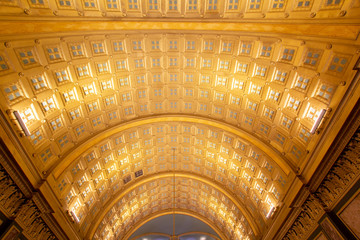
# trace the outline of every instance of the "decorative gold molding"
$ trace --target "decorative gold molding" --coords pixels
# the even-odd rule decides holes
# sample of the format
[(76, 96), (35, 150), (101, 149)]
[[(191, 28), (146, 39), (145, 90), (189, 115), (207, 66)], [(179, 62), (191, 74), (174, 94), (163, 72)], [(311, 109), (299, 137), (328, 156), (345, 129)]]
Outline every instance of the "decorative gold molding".
[(287, 24), (249, 23), (220, 23), (188, 22), (159, 22), (149, 21), (143, 22), (105, 21), (48, 21), (44, 22), (32, 21), (25, 21), (20, 24), (16, 21), (6, 21), (4, 20), (0, 22), (0, 26), (3, 35), (32, 34), (40, 34), (52, 32), (55, 28), (57, 33), (65, 32), (107, 31), (131, 30), (135, 29), (142, 30), (187, 30), (214, 31), (218, 30), (231, 32), (232, 31), (248, 33), (277, 34), (293, 35), (298, 36), (308, 35), (324, 38), (339, 38), (349, 40), (356, 40), (360, 30), (360, 26), (356, 25), (330, 24), (303, 24), (299, 25)]
[[(181, 214), (190, 216), (195, 218), (205, 223), (209, 226), (219, 235), (222, 240), (226, 240), (227, 238), (216, 225), (215, 225), (210, 221), (206, 218), (195, 212), (190, 211), (188, 210), (178, 209), (174, 209), (174, 211), (172, 210), (160, 211), (156, 213), (150, 215), (143, 219), (135, 225), (127, 232), (123, 238), (125, 240), (129, 239), (130, 236), (138, 229), (143, 225), (152, 220), (158, 217), (171, 214)], [(215, 239), (217, 239), (217, 237), (213, 236)], [(130, 239), (133, 240), (135, 239)]]
[[(304, 239), (308, 237), (318, 225), (318, 222), (325, 212), (331, 211), (335, 205), (344, 195), (349, 188), (359, 179), (360, 175), (360, 128), (358, 128), (350, 140), (340, 154), (314, 194), (310, 194), (297, 212), (292, 212), (297, 216), (291, 226), (287, 231), (283, 238), (288, 240), (297, 239)], [(360, 123), (360, 118), (356, 118), (356, 122), (351, 125), (352, 129), (358, 127)]]
[(124, 191), (121, 192), (107, 204), (103, 207), (101, 212), (96, 216), (89, 229), (86, 236), (88, 238), (92, 237), (106, 214), (112, 207), (118, 201), (124, 196), (128, 193), (132, 191), (136, 188), (144, 184), (153, 180), (162, 178), (171, 177), (180, 177), (192, 179), (197, 180), (206, 184), (213, 187), (230, 199), (241, 211), (244, 216), (245, 217), (254, 233), (255, 237), (261, 234), (259, 231), (259, 227), (256, 222), (251, 216), (247, 209), (242, 205), (235, 195), (228, 192), (220, 186), (215, 182), (204, 178), (200, 176), (188, 173), (174, 172), (170, 172), (168, 173), (159, 173), (142, 178), (135, 182), (131, 185), (127, 187)]
[[(131, 128), (139, 128), (148, 123), (160, 124), (176, 120), (190, 124), (197, 123), (218, 128), (238, 136), (259, 148), (277, 164), (263, 161), (254, 167), (250, 158), (242, 162), (241, 169), (233, 173), (219, 166), (223, 163), (214, 160), (215, 168), (211, 165), (214, 182), (224, 182), (224, 186), (212, 183), (231, 196), (245, 209), (238, 194), (246, 193), (249, 203), (255, 203), (255, 216), (263, 206), (273, 206), (272, 196), (284, 209), (280, 218), (278, 210), (274, 219), (267, 219), (264, 224), (251, 220), (259, 232), (277, 230), (287, 213), (290, 202), (294, 202), (293, 220), (301, 213), (302, 220), (296, 221), (299, 227), (308, 222), (315, 223), (316, 218), (307, 216), (303, 207), (310, 192), (304, 188), (299, 201), (294, 201), (302, 184), (308, 184), (321, 160), (350, 111), (352, 104), (359, 94), (351, 89), (353, 72), (350, 67), (359, 56), (359, 5), (351, 0), (344, 0), (333, 2), (318, 0), (308, 1), (311, 5), (298, 7), (298, 1), (287, 1), (281, 6), (265, 0), (251, 7), (250, 1), (238, 1), (239, 6), (230, 8), (227, 1), (219, 1), (209, 9), (209, 1), (199, 1), (188, 9), (188, 1), (177, 1), (177, 9), (169, 9), (169, 1), (157, 0), (156, 7), (144, 0), (138, 0), (136, 9), (129, 5), (130, 1), (112, 1), (111, 10), (104, 0), (94, 1), (92, 7), (88, 0), (72, 0), (65, 3), (58, 0), (30, 1), (26, 0), (9, 0), (0, 2), (0, 28), (2, 32), (0, 39), (4, 44), (0, 47), (1, 71), (0, 101), (2, 108), (9, 116), (1, 116), (1, 136), (34, 188), (43, 190), (61, 222), (69, 222), (65, 213), (77, 199), (83, 211), (91, 212), (90, 196), (84, 186), (89, 186), (97, 206), (109, 208), (115, 202), (107, 203), (104, 192), (112, 196), (115, 183), (127, 192), (128, 187), (147, 177), (147, 172), (158, 172), (157, 165), (151, 165), (156, 171), (150, 171), (150, 165), (142, 158), (121, 167), (116, 161), (114, 172), (102, 158), (118, 150), (109, 138)], [(321, 187), (324, 205), (330, 209), (337, 202), (336, 197), (344, 191), (341, 186), (354, 179), (354, 175), (349, 174), (349, 178), (338, 177), (337, 172), (348, 173), (348, 169), (337, 168)], [(194, 82), (182, 84), (183, 75), (179, 76), (178, 83), (170, 82), (168, 74), (173, 70), (182, 73), (191, 72), (216, 75), (216, 79), (229, 77), (223, 85), (212, 80), (204, 85), (196, 75)], [(305, 129), (311, 127), (317, 111), (326, 108), (334, 109), (323, 125), (328, 130), (314, 136)], [(15, 111), (28, 112), (30, 105), (35, 117), (27, 119), (31, 137), (18, 137), (21, 130), (11, 114)], [(107, 141), (111, 149), (95, 156), (101, 171), (89, 171), (96, 162), (84, 163), (87, 149), (99, 150), (101, 141)], [(41, 198), (11, 176), (26, 197), (31, 197), (41, 212), (50, 213), (52, 208), (41, 202)], [(124, 177), (133, 176), (134, 169), (144, 171), (144, 176), (126, 184), (122, 184)], [(75, 235), (84, 233), (85, 220), (70, 225)], [(191, 160), (189, 171), (202, 168), (200, 173), (211, 168)], [(42, 89), (32, 85), (32, 78), (38, 79), (39, 73), (47, 86)], [(150, 83), (154, 72), (166, 75), (164, 82)], [(353, 171), (352, 155), (348, 153), (342, 163)], [(171, 87), (182, 89), (177, 99), (169, 94)], [(201, 88), (210, 91), (210, 97), (202, 98), (197, 93)], [(178, 101), (179, 108), (169, 111), (170, 100)], [(57, 105), (50, 111), (44, 109), (50, 99)], [(70, 115), (74, 108), (83, 113), (73, 120)], [(278, 173), (277, 165), (290, 177), (284, 180)], [(204, 102), (209, 103), (207, 110), (201, 114), (197, 112)], [(323, 86), (331, 92), (320, 92), (331, 97), (323, 98), (318, 93)], [(84, 89), (92, 85), (96, 94), (86, 94)], [(91, 175), (82, 187), (75, 181)], [(188, 97), (184, 92), (190, 85), (195, 94)], [(158, 50), (153, 50), (152, 39), (159, 39)], [(154, 97), (156, 87), (162, 88), (163, 95)], [(142, 112), (140, 101), (148, 103), (148, 110)], [(336, 193), (326, 194), (328, 186), (337, 188)], [(136, 84), (136, 77), (142, 75), (145, 79), (142, 84)], [(35, 57), (30, 60), (20, 57), (29, 52)], [(59, 189), (59, 182), (69, 179), (65, 188)], [(175, 51), (170, 45), (176, 37), (178, 45)], [(111, 82), (111, 87), (101, 88), (105, 80)], [(74, 97), (67, 102), (66, 96), (71, 90)], [(313, 193), (321, 183), (309, 186)], [(58, 80), (63, 71), (68, 81)], [(121, 86), (124, 76), (132, 81)], [(78, 72), (84, 69), (91, 73), (84, 76)], [(96, 102), (96, 112), (87, 107)], [(214, 47), (210, 51), (203, 46), (211, 43)], [(121, 44), (122, 51), (116, 50), (114, 43)], [(284, 119), (292, 121), (288, 127), (284, 127)], [(137, 144), (141, 147), (141, 139), (125, 145)], [(276, 168), (273, 172), (267, 170), (266, 164)], [(193, 106), (192, 110), (185, 110), (185, 103)], [(170, 67), (169, 63), (176, 60), (180, 64)], [(156, 101), (162, 104), (161, 110), (154, 106)], [(140, 100), (139, 91), (148, 91)], [(134, 67), (139, 60), (143, 64), (141, 68)], [(99, 188), (112, 186), (99, 194)], [(71, 172), (73, 168), (79, 167), (78, 174)], [(238, 71), (239, 66), (245, 66), (245, 72)], [(153, 60), (160, 62), (156, 67), (152, 67)], [(207, 61), (211, 61), (210, 67), (203, 67)], [(267, 211), (261, 211), (261, 222)], [(253, 167), (252, 176), (245, 174)], [(242, 90), (234, 84), (247, 86)], [(185, 63), (194, 61), (192, 68)], [(132, 153), (143, 154), (135, 148)], [(81, 50), (72, 52), (72, 46)], [(170, 112), (175, 115), (157, 115)], [(271, 99), (277, 94), (279, 101)], [(112, 114), (118, 115), (116, 120), (112, 119)], [(102, 173), (102, 180), (95, 179)], [(311, 232), (311, 227), (307, 226), (306, 231)], [(106, 101), (114, 102), (109, 107)], [(55, 126), (58, 119), (61, 127)], [(247, 218), (255, 217), (248, 213)], [(216, 109), (221, 106), (220, 114)]]
[(0, 208), (3, 213), (9, 218), (14, 219), (20, 225), (23, 230), (23, 234), (29, 239), (67, 239), (63, 234), (59, 232), (55, 225), (50, 226), (60, 235), (56, 236), (44, 220), (43, 215), (50, 214), (46, 212), (43, 212), (37, 207), (36, 202), (40, 202), (33, 199), (27, 199), (14, 182), (9, 176), (1, 164), (0, 166), (0, 191), (1, 195), (0, 200)]
[(14, 169), (13, 162), (1, 146), (0, 157), (0, 190), (1, 194), (0, 201), (0, 208), (2, 211), (8, 218), (13, 219), (23, 228), (23, 234), (29, 238), (27, 239), (68, 239), (62, 231), (58, 225), (54, 220), (52, 216), (52, 210), (43, 197), (38, 193), (33, 191), (32, 187), (25, 177), (20, 172), (18, 169)]

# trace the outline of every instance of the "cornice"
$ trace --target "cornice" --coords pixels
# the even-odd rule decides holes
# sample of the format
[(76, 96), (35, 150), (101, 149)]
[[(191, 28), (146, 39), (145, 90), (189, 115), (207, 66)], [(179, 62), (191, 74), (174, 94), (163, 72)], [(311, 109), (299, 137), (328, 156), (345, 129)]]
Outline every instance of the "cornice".
[(33, 188), (30, 183), (26, 180), (26, 176), (24, 174), (20, 169), (20, 168), (16, 163), (16, 162), (6, 148), (4, 144), (0, 138), (0, 163), (4, 168), (11, 178), (20, 189), (24, 195), (28, 198), (31, 198), (33, 193)]
[[(36, 185), (42, 182), (41, 176), (39, 175), (35, 165), (21, 143), (14, 129), (10, 126), (11, 120), (8, 119), (1, 109), (0, 111), (0, 120), (1, 130), (5, 132), (7, 139), (2, 139), (2, 146), (9, 146), (9, 142), (8, 144), (7, 141), (11, 141), (10, 145), (16, 153), (23, 163), (25, 163), (28, 171), (30, 172), (31, 176), (27, 176), (24, 172), (19, 170), (20, 168), (18, 165), (19, 161), (14, 159), (14, 153), (9, 149), (7, 149), (7, 153), (5, 155), (8, 159), (6, 164), (9, 166), (9, 171), (13, 172), (15, 178), (22, 176), (22, 182), (26, 183), (29, 177), (35, 178), (36, 183), (33, 185)], [(32, 184), (28, 182), (28, 188), (30, 189)], [(37, 188), (37, 186), (32, 186), (32, 187)]]
[(318, 168), (317, 167), (316, 174), (312, 178), (309, 183), (309, 189), (313, 194), (316, 190), (321, 184), (333, 165), (338, 159), (338, 158), (348, 144), (351, 139), (360, 125), (360, 101), (354, 106), (354, 109), (344, 127), (340, 130), (338, 135), (336, 138), (336, 142), (334, 142)]
[[(303, 187), (301, 192), (306, 193), (294, 203), (294, 208), (289, 215), (286, 222), (289, 222), (277, 234), (277, 239), (292, 239), (296, 236), (297, 239), (302, 239), (307, 237), (317, 225), (318, 221), (325, 212), (332, 210), (335, 205), (352, 185), (359, 179), (360, 172), (358, 166), (357, 159), (359, 150), (358, 137), (360, 133), (360, 127), (359, 101), (342, 132), (338, 137), (332, 148), (328, 152), (327, 156), (318, 170), (318, 174), (313, 177), (310, 185), (312, 193), (309, 192), (307, 187)], [(344, 171), (344, 174), (338, 175), (337, 171)], [(329, 184), (336, 187), (331, 188)], [(298, 233), (302, 227), (300, 235)], [(304, 227), (305, 222), (307, 227)], [(346, 166), (344, 163), (346, 160)]]
[[(24, 195), (24, 199), (23, 203), (19, 207), (19, 209), (15, 211), (16, 215), (15, 218), (18, 219), (18, 211), (27, 211), (25, 210), (20, 210), (26, 206), (35, 205), (39, 215), (46, 224), (47, 227), (56, 235), (58, 239), (68, 239), (64, 233), (56, 222), (51, 215), (53, 211), (43, 196), (38, 192), (34, 191), (34, 189), (16, 163), (12, 156), (1, 141), (0, 148), (0, 163), (10, 178)], [(16, 220), (21, 222), (23, 220)]]

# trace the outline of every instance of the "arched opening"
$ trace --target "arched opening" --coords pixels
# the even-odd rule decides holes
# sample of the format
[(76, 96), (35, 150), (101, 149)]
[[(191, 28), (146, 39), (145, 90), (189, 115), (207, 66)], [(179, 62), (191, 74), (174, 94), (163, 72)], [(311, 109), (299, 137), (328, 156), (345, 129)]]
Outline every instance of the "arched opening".
[(131, 240), (150, 240), (171, 239), (172, 236), (176, 236), (180, 239), (187, 240), (193, 239), (194, 240), (215, 240), (220, 239), (220, 237), (213, 228), (204, 222), (199, 219), (189, 215), (179, 214), (170, 214), (159, 216), (150, 220), (139, 227), (130, 237)]

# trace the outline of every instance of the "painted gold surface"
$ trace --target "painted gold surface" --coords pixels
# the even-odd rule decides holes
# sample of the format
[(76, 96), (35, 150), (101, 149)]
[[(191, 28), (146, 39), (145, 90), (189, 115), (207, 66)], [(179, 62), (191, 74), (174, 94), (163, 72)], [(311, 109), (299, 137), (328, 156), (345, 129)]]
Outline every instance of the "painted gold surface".
[(1, 32), (3, 36), (15, 34), (35, 34), (48, 33), (52, 32), (56, 29), (55, 33), (85, 31), (108, 31), (131, 30), (135, 29), (140, 30), (180, 30), (217, 31), (222, 31), (250, 33), (275, 34), (282, 34), (299, 36), (303, 35), (316, 37), (329, 38), (338, 38), (350, 40), (356, 40), (360, 29), (360, 25), (345, 25), (341, 24), (337, 25), (321, 24), (282, 24), (252, 23), (208, 23), (198, 22), (194, 23), (188, 22), (134, 22), (112, 21), (107, 21), (48, 21), (44, 22), (32, 21), (27, 21), (20, 24), (16, 21), (1, 21), (0, 26)]
[[(230, 8), (229, 1), (218, 1), (216, 8), (205, 0), (190, 8), (189, 1), (179, 1), (176, 10), (169, 8), (169, 2), (159, 0), (156, 6), (141, 0), (135, 9), (126, 1), (113, 1), (111, 7), (104, 1), (70, 1), (66, 7), (62, 1), (0, 1), (0, 63), (1, 110), (4, 114), (1, 137), (35, 188), (39, 187), (54, 209), (56, 218), (72, 239), (115, 237), (118, 230), (105, 215), (113, 208), (120, 212), (111, 215), (117, 223), (126, 220), (125, 213), (115, 206), (125, 195), (159, 177), (170, 177), (173, 169), (170, 151), (173, 146), (179, 149), (176, 177), (204, 182), (226, 196), (247, 219), (256, 239), (264, 234), (270, 238), (279, 230), (300, 190), (312, 177), (341, 127), (345, 122), (360, 94), (353, 67), (359, 57), (359, 5), (352, 1), (309, 1), (310, 6), (300, 6), (298, 1), (285, 1), (281, 6), (272, 1), (262, 1), (258, 7), (247, 1), (240, 1), (236, 8)], [(319, 109), (327, 109), (326, 117), (315, 134), (309, 133)], [(32, 136), (25, 137), (14, 117), (14, 110), (20, 113)], [(167, 197), (162, 198), (160, 188), (154, 188), (153, 201), (170, 202)], [(199, 206), (191, 202), (189, 197), (178, 197), (185, 202), (183, 211)], [(123, 236), (127, 236), (150, 217), (137, 214), (145, 219), (132, 226)], [(232, 224), (227, 220), (222, 224), (208, 220), (211, 226), (218, 229)], [(81, 219), (73, 224), (65, 211), (73, 211)], [(224, 239), (234, 236), (237, 227), (233, 226), (222, 235)], [(213, 202), (207, 202), (205, 210), (208, 215), (218, 206)], [(266, 214), (272, 206), (276, 206), (275, 219), (267, 219)], [(149, 203), (143, 203), (144, 211), (155, 208)], [(95, 152), (95, 161), (86, 159), (90, 152)], [(135, 178), (135, 172), (143, 170), (143, 178)], [(136, 214), (135, 204), (125, 206)], [(178, 74), (177, 82), (172, 82), (172, 74)], [(219, 138), (211, 137), (214, 131), (219, 131)], [(161, 74), (161, 81), (156, 82), (153, 77)], [(195, 79), (187, 83), (187, 77), (192, 74)], [(151, 137), (145, 136), (142, 131), (151, 131)], [(202, 76), (211, 76), (207, 83)], [(232, 206), (224, 204), (222, 211)], [(201, 190), (191, 185), (192, 191)], [(135, 131), (137, 138), (129, 137)], [(190, 132), (183, 131), (190, 125)], [(123, 182), (130, 176), (130, 183)], [(116, 113), (118, 119), (110, 118)], [(113, 160), (105, 160), (111, 155)], [(166, 161), (159, 160), (163, 155)]]

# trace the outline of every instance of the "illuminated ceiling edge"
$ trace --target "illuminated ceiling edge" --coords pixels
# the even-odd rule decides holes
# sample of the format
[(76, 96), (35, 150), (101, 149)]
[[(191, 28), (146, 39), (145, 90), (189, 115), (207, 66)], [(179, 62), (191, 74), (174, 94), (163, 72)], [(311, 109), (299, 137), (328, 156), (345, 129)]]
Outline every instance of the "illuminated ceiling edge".
[[(194, 212), (188, 210), (180, 209), (176, 209), (174, 210), (163, 210), (150, 215), (146, 217), (140, 221), (135, 225), (126, 234), (126, 235), (122, 238), (127, 240), (132, 234), (142, 226), (148, 222), (158, 217), (159, 217), (175, 213), (176, 214), (181, 214), (193, 217), (205, 223), (210, 227), (219, 235), (222, 240), (226, 240), (227, 238), (217, 227), (216, 225), (213, 225), (213, 223), (203, 216)], [(208, 234), (217, 239), (217, 237), (212, 235), (213, 234), (206, 233)], [(141, 235), (139, 236), (135, 236), (138, 237), (143, 236)], [(129, 240), (133, 240), (135, 239), (131, 239)]]
[(216, 183), (202, 177), (192, 174), (187, 173), (171, 172), (166, 173), (159, 173), (148, 176), (143, 178), (137, 182), (134, 183), (116, 196), (112, 201), (106, 204), (101, 212), (95, 217), (96, 221), (91, 224), (88, 231), (86, 235), (88, 239), (89, 237), (94, 235), (100, 223), (103, 219), (106, 214), (119, 200), (131, 191), (138, 187), (151, 181), (156, 179), (157, 180), (161, 178), (174, 177), (180, 177), (192, 179), (205, 183), (216, 189), (223, 194), (232, 201), (245, 217), (254, 233), (255, 236), (259, 235), (260, 232), (258, 227), (251, 215), (234, 196), (220, 186)]
[(287, 176), (290, 172), (295, 172), (294, 167), (291, 166), (290, 163), (274, 150), (265, 143), (241, 129), (235, 127), (228, 124), (221, 123), (216, 120), (211, 120), (199, 117), (191, 116), (153, 116), (142, 119), (134, 120), (120, 124), (109, 129), (103, 132), (98, 133), (77, 147), (76, 146), (76, 151), (71, 151), (51, 169), (49, 169), (49, 175), (53, 174), (56, 180), (74, 160), (82, 155), (86, 150), (104, 140), (115, 134), (117, 134), (125, 130), (141, 126), (147, 124), (166, 122), (182, 122), (203, 124), (221, 129), (228, 132), (232, 133), (254, 145), (270, 157), (284, 172)]
[(212, 30), (247, 32), (256, 32), (276, 34), (289, 34), (290, 31), (294, 35), (316, 36), (324, 38), (338, 38), (350, 40), (356, 40), (360, 27), (355, 24), (345, 26), (342, 24), (304, 24), (300, 25), (288, 24), (281, 24), (267, 23), (243, 23), (225, 22), (221, 23), (207, 22), (170, 22), (148, 21), (116, 21), (112, 20), (104, 22), (100, 20), (94, 21), (74, 21), (60, 20), (41, 22), (35, 20), (35, 19), (20, 21), (14, 21), (8, 20), (0, 21), (0, 27), (3, 35), (46, 33), (51, 29), (58, 29), (58, 32), (80, 31), (113, 30), (131, 30), (135, 29), (140, 30), (190, 30)]
[[(349, 87), (345, 90), (346, 92), (343, 97), (339, 105), (332, 114), (331, 121), (326, 123), (326, 130), (323, 132), (326, 134), (318, 144), (309, 157), (309, 159), (314, 159), (312, 165), (308, 162), (306, 166), (301, 166), (300, 169), (303, 170), (299, 173), (308, 181), (315, 172), (317, 167), (324, 157), (326, 153), (328, 148), (330, 147), (338, 133), (341, 131), (341, 127), (347, 120), (350, 115), (353, 108), (355, 107), (356, 103), (360, 97), (360, 70), (358, 65), (360, 64), (360, 58), (358, 58), (353, 68), (352, 67), (353, 75), (352, 80)], [(334, 132), (334, 129), (338, 129), (336, 131), (337, 134), (329, 134)], [(317, 147), (321, 144), (321, 148)]]

